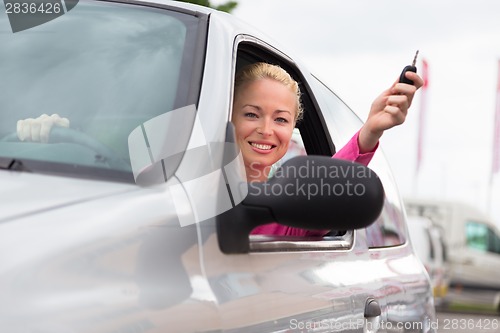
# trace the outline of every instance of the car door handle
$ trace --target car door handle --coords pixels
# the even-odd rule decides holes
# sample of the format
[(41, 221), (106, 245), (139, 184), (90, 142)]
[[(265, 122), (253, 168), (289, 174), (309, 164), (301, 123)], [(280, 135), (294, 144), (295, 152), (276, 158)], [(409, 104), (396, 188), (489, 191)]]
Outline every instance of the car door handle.
[(365, 303), (364, 316), (365, 318), (363, 331), (370, 333), (377, 333), (381, 326), (381, 308), (377, 300), (373, 298), (368, 298)]
[(365, 304), (364, 315), (365, 318), (372, 318), (377, 317), (381, 315), (381, 308), (378, 302), (374, 299), (372, 298), (368, 298)]

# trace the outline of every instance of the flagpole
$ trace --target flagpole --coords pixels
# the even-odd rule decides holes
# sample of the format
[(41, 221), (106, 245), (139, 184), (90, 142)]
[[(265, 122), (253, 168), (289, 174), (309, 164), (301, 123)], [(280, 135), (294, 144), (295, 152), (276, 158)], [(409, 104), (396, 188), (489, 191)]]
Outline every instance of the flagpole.
[(417, 134), (417, 138), (416, 163), (414, 181), (413, 189), (414, 191), (414, 196), (417, 196), (418, 192), (418, 178), (423, 156), (424, 130), (427, 105), (428, 74), (428, 64), (426, 60), (422, 57), (422, 73), (423, 85), (421, 89), (420, 100), (420, 104), (417, 127), (418, 125)]

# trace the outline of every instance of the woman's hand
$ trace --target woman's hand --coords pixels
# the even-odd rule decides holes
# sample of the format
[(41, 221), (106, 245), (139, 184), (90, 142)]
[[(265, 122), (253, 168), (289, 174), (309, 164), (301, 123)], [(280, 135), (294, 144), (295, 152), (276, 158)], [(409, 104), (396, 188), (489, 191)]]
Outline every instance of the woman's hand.
[(20, 141), (29, 141), (47, 143), (49, 139), (50, 133), (53, 126), (57, 126), (69, 128), (70, 124), (69, 120), (67, 118), (63, 118), (56, 114), (49, 116), (46, 114), (44, 114), (35, 119), (31, 118), (17, 121), (17, 135)]
[(415, 83), (412, 85), (396, 82), (373, 101), (369, 115), (367, 120), (361, 129), (359, 135), (359, 143), (360, 153), (368, 152), (373, 150), (378, 142), (384, 131), (398, 125), (404, 123), (409, 108), (412, 102), (415, 93), (423, 84), (423, 80), (418, 74), (411, 72), (407, 72), (406, 77)]

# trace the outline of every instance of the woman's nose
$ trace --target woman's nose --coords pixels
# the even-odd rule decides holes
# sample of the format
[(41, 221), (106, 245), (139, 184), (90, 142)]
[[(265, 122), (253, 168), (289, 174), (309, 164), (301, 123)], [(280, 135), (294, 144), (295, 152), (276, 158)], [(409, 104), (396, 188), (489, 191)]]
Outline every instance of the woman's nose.
[(272, 133), (272, 124), (268, 121), (262, 121), (257, 128), (257, 133), (266, 136), (270, 136)]

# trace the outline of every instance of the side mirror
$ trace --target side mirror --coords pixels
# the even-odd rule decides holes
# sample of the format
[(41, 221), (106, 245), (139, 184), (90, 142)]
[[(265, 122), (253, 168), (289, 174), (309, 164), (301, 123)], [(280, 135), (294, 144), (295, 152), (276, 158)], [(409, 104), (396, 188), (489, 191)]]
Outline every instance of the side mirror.
[(247, 184), (248, 194), (241, 203), (230, 210), (216, 217), (218, 238), (221, 250), (225, 253), (247, 253), (249, 249), (249, 233), (257, 226), (274, 222), (293, 227), (313, 230), (318, 229), (346, 230), (364, 228), (373, 223), (380, 214), (384, 203), (384, 192), (382, 184), (378, 176), (369, 168), (357, 163), (332, 158), (324, 156), (298, 156), (287, 161), (268, 182), (256, 182)]

